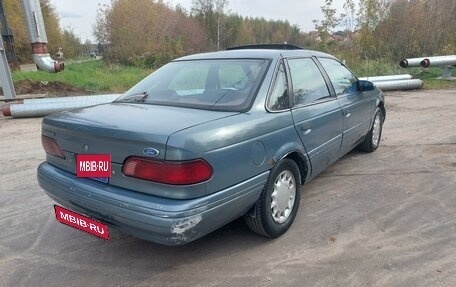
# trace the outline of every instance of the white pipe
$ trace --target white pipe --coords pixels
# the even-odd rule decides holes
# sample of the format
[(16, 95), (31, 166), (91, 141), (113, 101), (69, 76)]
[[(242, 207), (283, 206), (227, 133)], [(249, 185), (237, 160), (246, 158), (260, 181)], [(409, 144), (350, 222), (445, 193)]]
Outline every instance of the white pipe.
[(29, 37), (32, 47), (33, 59), (38, 68), (45, 71), (52, 72), (58, 72), (64, 70), (64, 64), (53, 60), (48, 52), (47, 44), (48, 42), (41, 8), (39, 0), (22, 0), (22, 7), (23, 7), (26, 25)]
[(361, 80), (365, 80), (373, 82), (389, 81), (400, 80), (405, 80), (412, 79), (413, 77), (412, 75), (408, 74), (403, 74), (399, 75), (393, 75), (381, 76), (365, 77), (358, 78)]
[(456, 55), (448, 55), (450, 56), (445, 56), (431, 57), (423, 59), (420, 63), (421, 66), (425, 68), (431, 67), (435, 67), (448, 66), (456, 65)]
[(121, 96), (123, 94), (99, 94), (101, 95), (79, 96), (62, 97), (46, 98), (26, 99), (22, 100), (23, 104), (31, 104), (52, 103), (73, 102), (81, 101), (84, 101), (90, 99), (94, 99), (96, 98), (100, 100), (106, 99), (107, 100), (114, 100)]
[(420, 66), (420, 62), (425, 58), (423, 57), (419, 58), (402, 59), (399, 63), (399, 64), (402, 68), (413, 67), (418, 67)]
[(47, 115), (51, 113), (80, 108), (101, 104), (110, 103), (117, 99), (119, 96), (117, 93), (112, 95), (88, 96), (82, 97), (77, 100), (71, 100), (56, 102), (51, 100), (45, 101), (48, 99), (40, 99), (39, 98), (40, 102), (25, 103), (15, 104), (6, 104), (2, 107), (2, 111), (5, 116), (11, 116), (15, 118), (34, 117), (38, 117)]
[(34, 62), (38, 67), (41, 70), (49, 72), (58, 72), (64, 70), (64, 63), (59, 62), (52, 59), (50, 55), (51, 54), (33, 54), (32, 57)]
[(418, 79), (411, 79), (407, 80), (402, 80), (388, 81), (374, 82), (373, 84), (377, 87), (383, 91), (405, 90), (420, 89), (423, 85), (423, 81)]
[(27, 28), (29, 37), (31, 43), (48, 43), (42, 12), (39, 0), (22, 0), (22, 4)]

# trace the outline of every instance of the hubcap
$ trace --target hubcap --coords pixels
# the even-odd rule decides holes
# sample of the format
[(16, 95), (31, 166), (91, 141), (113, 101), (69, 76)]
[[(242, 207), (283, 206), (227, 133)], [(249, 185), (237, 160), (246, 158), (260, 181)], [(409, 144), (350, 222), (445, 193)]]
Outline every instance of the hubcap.
[(289, 217), (293, 208), (295, 200), (296, 194), (296, 184), (295, 179), (293, 175), (290, 171), (286, 170), (280, 173), (274, 182), (273, 190), (271, 196), (271, 208), (272, 216), (273, 220), (277, 223), (282, 223), (286, 221)]
[(372, 136), (372, 142), (375, 147), (377, 147), (379, 143), (381, 130), (381, 125), (382, 125), (381, 121), (381, 117), (377, 114), (377, 116), (375, 117), (373, 129)]

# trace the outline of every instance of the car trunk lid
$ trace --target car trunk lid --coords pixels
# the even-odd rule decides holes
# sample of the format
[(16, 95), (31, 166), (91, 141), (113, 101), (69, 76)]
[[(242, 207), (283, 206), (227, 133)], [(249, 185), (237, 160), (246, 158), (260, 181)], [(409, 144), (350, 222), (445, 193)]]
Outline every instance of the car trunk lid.
[(43, 135), (55, 138), (61, 148), (66, 155), (67, 159), (62, 159), (52, 156), (48, 156), (47, 160), (70, 172), (75, 172), (75, 158), (77, 154), (110, 154), (112, 163), (122, 164), (128, 156), (141, 156), (164, 160), (166, 156), (166, 144), (170, 135), (177, 132), (200, 124), (236, 114), (232, 112), (222, 112), (142, 104), (118, 103), (112, 103), (86, 108), (78, 109), (51, 115), (44, 118), (42, 126)]

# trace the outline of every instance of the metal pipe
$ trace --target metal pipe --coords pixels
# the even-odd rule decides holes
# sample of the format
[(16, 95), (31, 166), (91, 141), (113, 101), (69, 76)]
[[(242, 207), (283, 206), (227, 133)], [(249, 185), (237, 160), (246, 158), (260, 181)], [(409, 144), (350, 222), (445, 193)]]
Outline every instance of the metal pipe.
[(400, 80), (405, 80), (412, 79), (413, 77), (412, 75), (408, 74), (399, 74), (401, 75), (396, 75), (378, 76), (368, 77), (364, 77), (358, 78), (361, 80), (365, 80), (373, 82), (389, 81)]
[(11, 116), (15, 118), (36, 117), (44, 116), (51, 113), (73, 109), (86, 107), (101, 104), (109, 103), (117, 99), (119, 96), (120, 95), (116, 94), (111, 95), (87, 96), (81, 97), (77, 100), (63, 100), (56, 102), (55, 99), (36, 99), (37, 102), (27, 103), (17, 103), (5, 104), (2, 108), (2, 112), (4, 116)]
[(24, 12), (25, 19), (29, 37), (31, 42), (33, 57), (35, 63), (39, 69), (50, 72), (58, 72), (64, 70), (64, 63), (59, 62), (52, 59), (48, 51), (47, 45), (48, 41), (45, 29), (44, 21), (39, 0), (22, 0), (22, 4)]
[(420, 89), (423, 85), (423, 81), (418, 79), (410, 79), (408, 80), (401, 80), (389, 81), (373, 82), (374, 85), (383, 91), (405, 90)]
[(418, 67), (420, 66), (420, 62), (425, 58), (423, 57), (419, 58), (415, 58), (405, 59), (405, 58), (400, 61), (399, 64), (402, 68), (413, 67)]
[(121, 96), (123, 94), (102, 94), (98, 95), (93, 95), (87, 96), (89, 95), (81, 96), (60, 97), (46, 98), (25, 99), (21, 102), (24, 104), (31, 104), (54, 103), (71, 102), (84, 101), (89, 99), (93, 99), (97, 98), (97, 100), (102, 100), (104, 99), (113, 101), (114, 100)]
[(50, 56), (50, 54), (33, 54), (32, 57), (34, 62), (38, 67), (41, 71), (42, 70), (49, 72), (59, 72), (64, 70), (64, 63), (53, 60)]
[(423, 59), (420, 63), (420, 64), (423, 68), (434, 67), (449, 66), (456, 65), (456, 55), (448, 55), (450, 56), (445, 56), (431, 57)]

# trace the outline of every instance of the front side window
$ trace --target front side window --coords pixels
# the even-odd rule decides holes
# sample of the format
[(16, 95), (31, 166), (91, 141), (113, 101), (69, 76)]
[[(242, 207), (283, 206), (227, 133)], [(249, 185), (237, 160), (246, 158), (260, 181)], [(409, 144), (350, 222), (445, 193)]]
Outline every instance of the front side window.
[(137, 84), (116, 101), (121, 102), (129, 102), (173, 106), (226, 111), (242, 111), (249, 107), (256, 91), (261, 82), (269, 64), (269, 60), (259, 59), (218, 60), (199, 60), (171, 62), (156, 71)]
[(325, 58), (318, 58), (319, 62), (321, 63), (328, 75), (335, 90), (336, 95), (340, 95), (353, 92), (356, 87), (355, 83), (357, 82), (357, 79), (350, 70), (349, 70), (339, 62), (333, 59)]
[(292, 59), (288, 60), (293, 87), (293, 96), (294, 106), (312, 103), (330, 97), (330, 94), (325, 81), (320, 71), (311, 58), (305, 58), (301, 59)]
[(280, 64), (276, 74), (274, 85), (268, 99), (267, 106), (269, 110), (276, 111), (284, 110), (289, 108), (289, 103), (288, 88), (286, 76), (285, 69), (283, 62)]

